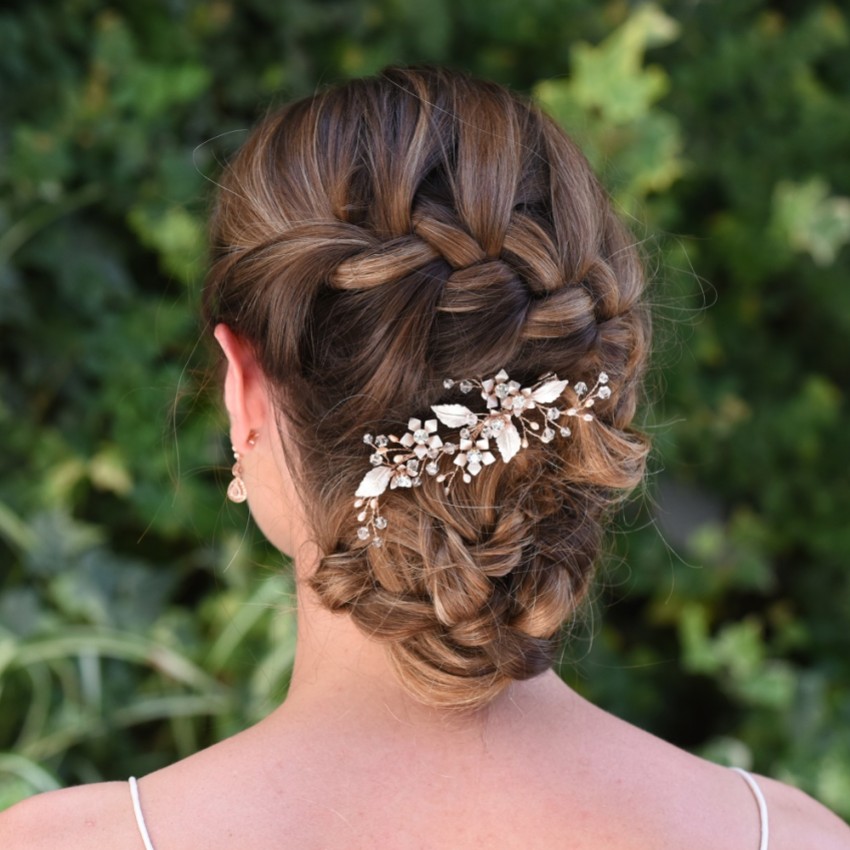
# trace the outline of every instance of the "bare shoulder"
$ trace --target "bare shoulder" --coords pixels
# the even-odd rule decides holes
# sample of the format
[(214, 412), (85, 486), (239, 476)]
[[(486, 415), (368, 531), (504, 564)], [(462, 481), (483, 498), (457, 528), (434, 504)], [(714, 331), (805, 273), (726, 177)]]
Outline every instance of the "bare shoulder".
[[(582, 707), (581, 728), (590, 731), (583, 739), (593, 751), (588, 763), (597, 766), (603, 773), (592, 780), (596, 786), (608, 788), (607, 794), (626, 792), (617, 811), (628, 812), (631, 823), (639, 816), (652, 847), (758, 847), (759, 816), (755, 799), (739, 776), (732, 771), (677, 748), (585, 702)], [(850, 827), (826, 807), (797, 788), (760, 775), (756, 780), (767, 801), (770, 850), (796, 850), (813, 847), (819, 850), (850, 850)], [(614, 775), (621, 781), (612, 787), (605, 779)]]
[(5, 850), (100, 850), (119, 850), (136, 847), (135, 827), (129, 790), (125, 783), (111, 782), (82, 786), (45, 793), (29, 798), (0, 814), (0, 846)]
[(850, 850), (850, 827), (840, 818), (823, 805), (799, 789), (769, 778), (758, 776), (758, 782), (764, 792), (768, 805), (770, 829), (770, 850), (790, 850), (802, 847), (816, 847), (820, 850)]

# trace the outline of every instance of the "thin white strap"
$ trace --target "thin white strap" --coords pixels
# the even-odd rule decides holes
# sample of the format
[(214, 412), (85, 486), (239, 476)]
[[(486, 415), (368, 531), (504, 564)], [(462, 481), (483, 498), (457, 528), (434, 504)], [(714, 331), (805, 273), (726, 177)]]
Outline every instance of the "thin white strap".
[(731, 769), (742, 776), (749, 786), (757, 802), (759, 811), (761, 830), (761, 838), (759, 850), (768, 850), (769, 832), (768, 813), (767, 804), (763, 792), (754, 777), (748, 772), (740, 768), (735, 767)]
[(137, 825), (146, 850), (154, 850), (145, 822), (141, 807), (139, 795), (138, 784), (135, 777), (130, 777), (129, 782), (131, 797)]

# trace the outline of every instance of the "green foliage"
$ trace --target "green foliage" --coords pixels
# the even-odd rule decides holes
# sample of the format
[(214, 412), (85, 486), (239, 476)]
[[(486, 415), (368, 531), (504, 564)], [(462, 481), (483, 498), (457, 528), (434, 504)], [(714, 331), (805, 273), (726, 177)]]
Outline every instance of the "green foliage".
[(829, 266), (834, 263), (842, 246), (850, 241), (850, 198), (829, 196), (829, 187), (820, 177), (814, 177), (803, 183), (781, 181), (776, 186), (773, 201), (773, 225), (776, 230), (775, 240), (779, 244), (785, 243), (795, 250), (808, 252), (818, 265)]
[(197, 317), (209, 193), (219, 165), (269, 104), (307, 93), (320, 82), (371, 72), (392, 61), (434, 61), (467, 68), (533, 94), (576, 136), (643, 240), (646, 232), (659, 343), (646, 422), (656, 439), (654, 471), (646, 501), (623, 518), (593, 611), (603, 618), (575, 631), (561, 671), (570, 683), (607, 708), (683, 746), (793, 781), (850, 817), (850, 576), (850, 438), (847, 434), (850, 222), (850, 18), (839, 4), (744, 2), (637, 4), (575, 0), (411, 3), (395, 0), (131, 3), (56, 0), (0, 13), (0, 421), (5, 447), (0, 466), (0, 751), (0, 805), (55, 786), (146, 772), (257, 720), (285, 694), (295, 644), (290, 581), (280, 561), (223, 501), (228, 459), (223, 417), (205, 389), (206, 345)]
[(654, 5), (648, 4), (640, 7), (598, 46), (579, 42), (572, 47), (570, 77), (543, 81), (535, 87), (536, 99), (564, 126), (570, 128), (598, 173), (602, 174), (621, 205), (631, 208), (650, 193), (661, 192), (669, 188), (682, 173), (680, 130), (676, 119), (654, 106), (669, 88), (669, 77), (661, 67), (642, 64), (647, 49), (675, 41), (679, 25)]

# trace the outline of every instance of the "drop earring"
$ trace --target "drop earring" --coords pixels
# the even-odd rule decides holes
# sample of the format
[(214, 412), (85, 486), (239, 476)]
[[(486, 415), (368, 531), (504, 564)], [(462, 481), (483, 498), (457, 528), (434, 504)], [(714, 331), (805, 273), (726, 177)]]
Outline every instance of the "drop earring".
[(247, 492), (244, 481), (242, 478), (242, 469), (239, 452), (233, 451), (235, 461), (232, 467), (232, 473), (233, 477), (228, 486), (227, 491), (227, 496), (233, 503), (241, 503), (247, 500)]
[[(243, 471), (240, 454), (234, 448), (233, 453), (235, 461), (232, 467), (232, 473), (233, 477), (228, 486), (227, 491), (227, 496), (233, 503), (241, 503), (247, 500), (247, 490), (244, 481), (242, 477)], [(250, 446), (254, 446), (258, 435), (252, 430), (249, 434), (246, 442)]]

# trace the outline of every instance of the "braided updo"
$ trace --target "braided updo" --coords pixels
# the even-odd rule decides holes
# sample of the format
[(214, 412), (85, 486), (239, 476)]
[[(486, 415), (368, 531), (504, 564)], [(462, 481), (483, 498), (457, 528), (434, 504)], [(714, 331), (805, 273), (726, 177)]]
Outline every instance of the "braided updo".
[[(209, 324), (223, 322), (252, 346), (270, 385), (276, 389), (323, 559), (310, 582), (329, 609), (347, 613), (365, 633), (385, 643), (405, 686), (426, 703), (456, 707), (482, 706), (513, 680), (530, 678), (553, 665), (562, 626), (582, 600), (598, 556), (603, 515), (641, 480), (648, 448), (646, 438), (630, 429), (648, 346), (649, 317), (641, 302), (643, 276), (637, 252), (581, 153), (551, 118), (499, 86), (446, 70), (390, 68), (376, 77), (348, 82), (287, 106), (263, 120), (224, 173), (212, 230), (214, 258), (204, 295)], [(507, 464), (499, 460), (447, 495), (433, 477), (419, 487), (385, 493), (381, 512), (390, 522), (381, 548), (358, 542), (353, 496), (370, 462), (364, 432), (402, 434), (410, 417), (428, 418), (431, 405), (460, 400), (442, 379), (491, 377), (503, 368), (525, 387), (551, 372), (574, 383), (607, 372), (613, 393), (595, 406), (596, 422), (576, 420), (571, 438), (533, 443)]]

